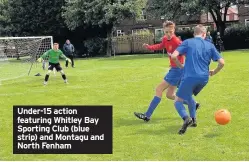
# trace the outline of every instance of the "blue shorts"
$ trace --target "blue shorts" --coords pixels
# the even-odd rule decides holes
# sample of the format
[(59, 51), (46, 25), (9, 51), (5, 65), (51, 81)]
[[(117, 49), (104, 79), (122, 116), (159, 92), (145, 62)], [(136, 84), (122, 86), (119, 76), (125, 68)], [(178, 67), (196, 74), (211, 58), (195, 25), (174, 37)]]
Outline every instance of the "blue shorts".
[(174, 67), (172, 67), (169, 71), (164, 78), (164, 80), (170, 84), (170, 85), (174, 86), (178, 86), (179, 82), (180, 83), (183, 72), (183, 69), (178, 68)]
[(205, 87), (208, 82), (208, 77), (204, 77), (206, 78), (183, 78), (181, 81), (180, 85), (176, 94), (176, 96), (177, 96), (185, 100), (189, 100), (192, 96), (194, 94), (195, 96)]

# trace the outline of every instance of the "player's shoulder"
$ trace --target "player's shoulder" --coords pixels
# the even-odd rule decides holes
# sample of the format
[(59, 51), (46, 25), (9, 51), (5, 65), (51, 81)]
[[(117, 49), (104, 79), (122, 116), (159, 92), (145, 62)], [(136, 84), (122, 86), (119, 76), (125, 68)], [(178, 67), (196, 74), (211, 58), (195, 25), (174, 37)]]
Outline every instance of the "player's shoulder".
[(204, 41), (203, 39), (204, 43), (210, 47), (215, 47), (213, 43), (208, 40), (204, 39)]
[[(182, 43), (182, 39), (181, 41), (176, 35), (172, 36), (172, 38), (168, 41), (174, 44), (177, 44), (178, 45)], [(167, 40), (167, 37), (166, 38)]]
[(178, 37), (175, 35), (173, 35), (171, 39), (173, 41), (180, 41), (179, 37)]
[(196, 41), (196, 38), (194, 37), (193, 38), (189, 38), (185, 40), (187, 41)]
[(167, 40), (167, 36), (165, 35), (162, 37), (162, 41), (166, 41)]
[(47, 52), (49, 53), (53, 51), (53, 49), (49, 49)]
[(59, 53), (63, 53), (62, 50), (59, 49), (58, 51)]
[(181, 43), (182, 43), (182, 41), (179, 37), (175, 36), (173, 37), (174, 41), (174, 42)]
[(189, 38), (184, 40), (183, 39), (182, 43), (187, 44), (190, 42), (194, 41), (193, 38)]

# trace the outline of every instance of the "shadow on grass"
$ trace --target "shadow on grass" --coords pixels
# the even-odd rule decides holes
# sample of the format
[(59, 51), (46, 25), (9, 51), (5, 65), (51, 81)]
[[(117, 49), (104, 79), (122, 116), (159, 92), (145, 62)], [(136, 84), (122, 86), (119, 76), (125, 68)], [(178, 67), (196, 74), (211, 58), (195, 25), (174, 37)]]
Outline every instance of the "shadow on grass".
[(146, 135), (159, 135), (157, 136), (168, 134), (177, 134), (179, 129), (180, 129), (181, 125), (165, 125), (165, 127), (163, 128), (157, 129), (147, 128), (139, 129), (136, 131), (130, 134), (133, 135), (139, 134)]
[(148, 122), (146, 122), (142, 120), (137, 119), (133, 114), (134, 118), (130, 119), (132, 118), (121, 118), (116, 121), (114, 121), (114, 127), (130, 126), (138, 125), (147, 124), (157, 124), (163, 121), (163, 120), (167, 120), (164, 118), (152, 118), (154, 119)]
[(157, 118), (153, 118), (148, 122), (146, 122), (142, 120), (138, 119), (137, 119), (133, 114), (134, 118), (121, 118), (115, 121), (114, 122), (114, 127), (130, 126), (139, 125), (144, 125), (142, 124), (150, 125), (159, 124), (163, 124), (163, 123), (167, 124), (167, 121), (178, 120), (180, 119), (176, 117), (174, 118), (165, 118), (167, 117), (163, 118), (164, 117)]
[(209, 133), (203, 136), (206, 138), (215, 138), (221, 135), (219, 134), (221, 133)]

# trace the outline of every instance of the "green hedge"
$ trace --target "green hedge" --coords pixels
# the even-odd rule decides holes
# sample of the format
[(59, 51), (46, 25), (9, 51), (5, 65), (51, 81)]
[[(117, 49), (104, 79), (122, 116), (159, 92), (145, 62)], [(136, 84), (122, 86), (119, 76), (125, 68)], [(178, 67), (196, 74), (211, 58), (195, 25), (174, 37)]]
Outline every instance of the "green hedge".
[(176, 35), (181, 37), (182, 40), (187, 40), (185, 39), (193, 38), (193, 31), (192, 30), (188, 30), (186, 31), (178, 31), (177, 30)]
[(226, 29), (225, 34), (223, 38), (224, 46), (225, 46), (225, 50), (242, 49), (244, 49), (249, 48), (249, 27), (248, 27), (237, 25), (238, 26), (234, 26), (230, 28), (228, 28)]
[(106, 52), (106, 47), (107, 43), (106, 39), (98, 37), (94, 37), (89, 39), (88, 39), (84, 41), (84, 45), (87, 49), (87, 52), (89, 56), (93, 57), (101, 54), (105, 54)]
[[(244, 25), (237, 25), (239, 24), (231, 26), (225, 30), (224, 38), (223, 36), (222, 38), (224, 45), (225, 50), (245, 49), (249, 49), (249, 27), (245, 27)], [(184, 31), (180, 32), (176, 32), (177, 37), (178, 36), (181, 36), (182, 40), (183, 40), (194, 37), (193, 36), (193, 31)], [(215, 31), (211, 31), (211, 36), (213, 37), (213, 41), (216, 42), (216, 38), (217, 32)]]

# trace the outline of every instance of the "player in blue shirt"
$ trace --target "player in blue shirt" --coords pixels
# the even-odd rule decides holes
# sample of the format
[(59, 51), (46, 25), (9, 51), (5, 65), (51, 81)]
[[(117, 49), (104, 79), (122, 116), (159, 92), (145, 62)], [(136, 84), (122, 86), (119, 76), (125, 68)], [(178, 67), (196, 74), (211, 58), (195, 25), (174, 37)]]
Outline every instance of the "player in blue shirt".
[[(205, 40), (206, 34), (206, 28), (201, 25), (197, 25), (194, 30), (194, 38), (188, 39), (183, 42), (174, 52), (171, 57), (174, 60), (178, 67), (183, 68), (183, 74), (181, 83), (176, 94), (175, 102), (174, 104), (177, 111), (180, 116), (184, 121), (182, 126), (178, 133), (183, 135), (186, 131), (188, 126), (197, 127), (196, 118), (196, 108), (195, 110), (196, 103), (192, 95), (194, 94), (196, 96), (205, 86), (208, 82), (210, 76), (212, 76), (216, 74), (223, 68), (224, 64), (224, 59), (220, 55), (213, 44)], [(177, 59), (177, 55), (178, 56), (185, 53), (186, 58), (184, 67)], [(209, 70), (209, 67), (211, 60), (218, 61), (218, 65), (216, 69), (212, 70)], [(187, 113), (183, 103), (185, 99), (188, 103), (188, 106), (190, 117)]]

